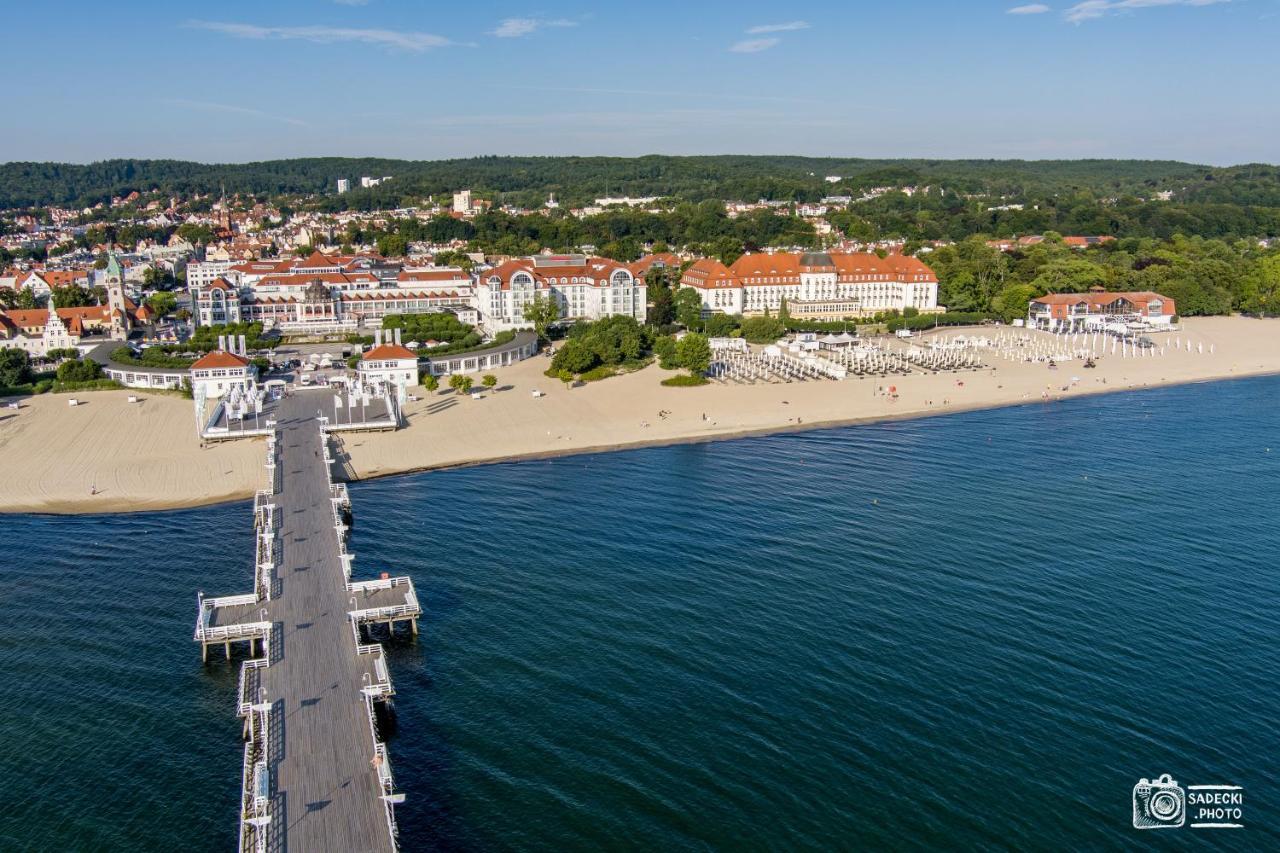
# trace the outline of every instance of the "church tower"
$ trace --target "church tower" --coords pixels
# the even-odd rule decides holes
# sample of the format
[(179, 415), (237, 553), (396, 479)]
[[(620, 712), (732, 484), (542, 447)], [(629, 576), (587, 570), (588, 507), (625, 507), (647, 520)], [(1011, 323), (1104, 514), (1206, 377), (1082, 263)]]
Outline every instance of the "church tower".
[(124, 288), (124, 277), (122, 268), (114, 252), (109, 252), (108, 262), (104, 272), (104, 284), (106, 290), (112, 337), (118, 339), (127, 339), (130, 328), (130, 322)]

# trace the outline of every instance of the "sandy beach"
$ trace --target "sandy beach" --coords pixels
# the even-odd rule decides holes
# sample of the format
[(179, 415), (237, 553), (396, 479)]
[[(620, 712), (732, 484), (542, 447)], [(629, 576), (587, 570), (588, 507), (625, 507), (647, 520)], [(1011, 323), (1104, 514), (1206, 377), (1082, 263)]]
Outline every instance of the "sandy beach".
[[(1188, 319), (1179, 333), (1156, 336), (1159, 344), (1176, 337), (1202, 345), (1204, 352), (1168, 349), (1162, 356), (1123, 359), (1109, 354), (1088, 370), (1077, 360), (1050, 371), (1045, 365), (988, 358), (991, 369), (967, 372), (754, 385), (716, 384), (695, 388), (665, 388), (658, 383), (667, 373), (654, 366), (633, 374), (571, 388), (542, 375), (549, 361), (541, 356), (499, 373), (499, 388), (477, 400), (440, 391), (406, 406), (408, 427), (394, 433), (345, 434), (343, 441), (351, 475), (358, 479), (458, 465), (688, 441), (1023, 404), (1050, 405), (1063, 398), (1155, 386), (1280, 372), (1280, 321), (1233, 317)], [(248, 497), (264, 483), (262, 439), (202, 446), (194, 431), (190, 402), (179, 397), (142, 395), (140, 403), (127, 403), (129, 392), (111, 391), (76, 395), (85, 405), (68, 407), (68, 394), (23, 398), (21, 410), (0, 409), (0, 511), (65, 513), (151, 510), (201, 505)], [(895, 385), (897, 399), (876, 391)]]

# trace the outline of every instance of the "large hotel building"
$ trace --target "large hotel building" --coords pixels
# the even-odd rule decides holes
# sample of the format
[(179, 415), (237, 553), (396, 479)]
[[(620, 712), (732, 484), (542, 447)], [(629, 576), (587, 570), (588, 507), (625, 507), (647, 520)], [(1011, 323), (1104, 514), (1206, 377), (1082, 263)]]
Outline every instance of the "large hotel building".
[(837, 319), (868, 316), (894, 309), (913, 308), (924, 314), (944, 311), (938, 304), (938, 282), (935, 273), (917, 258), (899, 255), (851, 254), (817, 252), (795, 253), (746, 253), (729, 267), (715, 259), (701, 259), (689, 267), (682, 276), (680, 285), (698, 290), (705, 312), (749, 315), (778, 312), (784, 299), (791, 316), (818, 319)]
[(572, 255), (540, 255), (512, 260), (477, 275), (476, 304), (488, 329), (492, 331), (530, 326), (523, 316), (524, 306), (538, 296), (556, 301), (562, 320), (594, 320), (618, 315), (629, 316), (643, 322), (646, 314), (647, 298), (645, 282), (636, 277), (628, 266), (610, 259)]

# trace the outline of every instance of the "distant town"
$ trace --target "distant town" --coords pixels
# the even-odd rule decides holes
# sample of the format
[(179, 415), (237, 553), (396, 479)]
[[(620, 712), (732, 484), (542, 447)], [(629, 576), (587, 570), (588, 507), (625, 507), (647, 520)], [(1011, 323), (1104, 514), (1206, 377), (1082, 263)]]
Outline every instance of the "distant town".
[[(5, 351), (0, 387), (15, 393), (117, 387), (181, 392), (195, 398), (200, 432), (214, 436), (287, 386), (334, 383), (350, 393), (388, 399), (395, 424), (421, 388), (446, 380), (455, 390), (544, 351), (555, 354), (546, 374), (568, 381), (590, 381), (641, 368), (649, 360), (687, 373), (664, 384), (699, 384), (738, 376), (782, 378), (859, 374), (899, 357), (887, 349), (855, 365), (843, 350), (856, 337), (867, 355), (877, 335), (996, 323), (1061, 334), (1106, 331), (1126, 340), (1176, 328), (1182, 316), (1280, 311), (1280, 266), (1269, 225), (1247, 240), (1134, 236), (1164, 218), (1205, 214), (1198, 187), (1165, 188), (1192, 179), (1191, 166), (1154, 180), (1151, 165), (1120, 162), (1098, 168), (1121, 193), (1108, 197), (1064, 185), (1063, 164), (1027, 167), (1037, 183), (1016, 191), (971, 163), (926, 183), (924, 166), (854, 175), (793, 172), (771, 179), (771, 159), (755, 157), (746, 187), (775, 183), (785, 198), (718, 199), (656, 195), (508, 192), (467, 188), (419, 195), (420, 173), (330, 177), (322, 193), (138, 188), (84, 205), (23, 206), (0, 212), (0, 351)], [(51, 172), (8, 163), (23, 173), (28, 194), (94, 196), (90, 166)], [(1015, 232), (1017, 225), (1104, 222), (1120, 233)], [(791, 364), (750, 349), (784, 342), (804, 363)], [(583, 179), (609, 184), (607, 166), (583, 166)], [(558, 178), (565, 164), (548, 160), (537, 167)], [(689, 192), (692, 170), (672, 184)], [(747, 356), (784, 362), (742, 365)], [(1218, 181), (1242, 179), (1227, 169)]]

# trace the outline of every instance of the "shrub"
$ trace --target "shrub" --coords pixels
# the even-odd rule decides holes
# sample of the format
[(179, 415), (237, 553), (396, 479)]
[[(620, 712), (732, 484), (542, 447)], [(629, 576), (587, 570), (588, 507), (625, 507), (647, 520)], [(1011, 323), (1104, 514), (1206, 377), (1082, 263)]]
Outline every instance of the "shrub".
[(581, 374), (579, 378), (585, 382), (593, 382), (609, 378), (615, 376), (618, 372), (615, 368), (606, 365), (602, 365)]
[(658, 356), (660, 368), (670, 370), (677, 369), (679, 365), (676, 354), (676, 342), (673, 336), (663, 336), (656, 339), (653, 344), (653, 353)]
[(91, 390), (109, 390), (120, 389), (125, 387), (112, 379), (100, 378), (92, 380), (63, 382), (59, 381), (53, 381), (50, 386), (54, 393), (62, 393)]
[(191, 359), (169, 354), (163, 349), (159, 347), (150, 347), (142, 351), (141, 355), (136, 354), (131, 347), (124, 345), (112, 350), (110, 357), (112, 361), (126, 365), (138, 365), (150, 367), (178, 369), (187, 368), (193, 363)]
[(496, 376), (491, 374), (487, 374), (482, 377), (481, 383), (485, 388), (490, 389), (494, 388), (497, 384), (498, 381)]
[(77, 360), (64, 361), (57, 369), (56, 376), (59, 384), (82, 383), (91, 382), (100, 378), (102, 374), (100, 365), (91, 359)]
[(711, 337), (728, 337), (742, 325), (742, 318), (736, 315), (720, 314), (713, 314), (704, 320), (704, 333)]
[(885, 324), (888, 331), (893, 332), (903, 329), (920, 330), (931, 328), (935, 326), (974, 325), (996, 318), (993, 314), (978, 312), (948, 312), (943, 314), (923, 315), (909, 318), (905, 318), (893, 316), (888, 319)]
[(748, 318), (742, 322), (742, 334), (750, 343), (772, 343), (786, 333), (786, 326), (782, 320), (765, 316)]
[(703, 376), (699, 375), (678, 374), (664, 379), (660, 382), (663, 386), (674, 387), (694, 387), (708, 384), (710, 381)]

